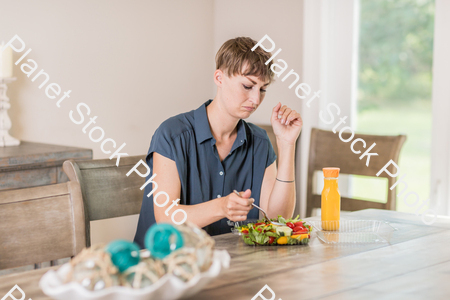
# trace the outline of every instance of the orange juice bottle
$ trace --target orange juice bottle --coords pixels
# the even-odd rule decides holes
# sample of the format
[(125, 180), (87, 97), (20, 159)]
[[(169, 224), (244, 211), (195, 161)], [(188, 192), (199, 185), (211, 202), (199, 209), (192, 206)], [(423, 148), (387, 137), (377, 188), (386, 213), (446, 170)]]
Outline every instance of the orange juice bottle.
[(324, 187), (321, 196), (321, 210), (322, 230), (339, 230), (340, 210), (340, 204), (341, 198), (340, 193), (338, 187), (338, 179), (340, 168), (323, 168), (324, 180)]

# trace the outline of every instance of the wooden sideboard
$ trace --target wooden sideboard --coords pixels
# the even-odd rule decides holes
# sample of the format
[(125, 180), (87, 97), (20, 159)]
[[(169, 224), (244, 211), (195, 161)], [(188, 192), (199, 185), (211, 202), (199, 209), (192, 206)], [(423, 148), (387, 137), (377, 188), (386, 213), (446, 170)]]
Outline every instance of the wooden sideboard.
[(63, 146), (38, 143), (22, 141), (19, 146), (0, 147), (0, 190), (5, 190), (39, 186), (66, 182), (68, 179), (62, 169), (62, 165), (64, 161), (70, 159), (79, 160), (92, 159), (93, 154), (91, 149)]

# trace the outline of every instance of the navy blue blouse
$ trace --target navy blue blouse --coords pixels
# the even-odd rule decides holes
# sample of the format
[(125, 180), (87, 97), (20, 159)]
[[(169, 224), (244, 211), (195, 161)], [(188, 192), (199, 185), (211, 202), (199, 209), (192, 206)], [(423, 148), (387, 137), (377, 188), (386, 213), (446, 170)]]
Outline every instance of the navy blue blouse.
[[(237, 137), (227, 157), (221, 162), (215, 145), (216, 141), (211, 132), (205, 107), (214, 100), (208, 100), (196, 110), (174, 116), (163, 122), (155, 132), (152, 138), (146, 161), (151, 170), (147, 180), (153, 175), (153, 152), (156, 152), (176, 162), (179, 178), (181, 183), (180, 204), (187, 205), (194, 205), (227, 195), (235, 190), (240, 191), (251, 189), (251, 197), (255, 199), (255, 204), (259, 205), (261, 188), (265, 169), (276, 160), (276, 155), (265, 130), (251, 123), (240, 120), (237, 126)], [(147, 197), (153, 188), (151, 182), (145, 188), (137, 229), (134, 241), (143, 248), (145, 234), (148, 228), (155, 223), (153, 196), (161, 191), (156, 190), (153, 195)], [(230, 233), (226, 217), (203, 228), (211, 235)], [(257, 209), (253, 208), (248, 215), (248, 219), (260, 217)], [(157, 174), (153, 180), (157, 183), (158, 178)], [(168, 214), (176, 210), (175, 206)], [(168, 207), (173, 201), (169, 201)], [(183, 215), (178, 214), (177, 218)]]

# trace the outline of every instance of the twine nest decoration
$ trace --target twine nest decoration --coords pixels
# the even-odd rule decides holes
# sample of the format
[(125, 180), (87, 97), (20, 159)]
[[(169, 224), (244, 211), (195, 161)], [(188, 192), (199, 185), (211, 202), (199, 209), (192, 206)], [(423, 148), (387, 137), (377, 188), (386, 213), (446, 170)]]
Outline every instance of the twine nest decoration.
[(140, 262), (123, 269), (121, 274), (119, 270), (122, 264), (114, 265), (112, 258), (111, 249), (102, 244), (94, 245), (89, 248), (85, 248), (76, 256), (70, 261), (71, 269), (64, 279), (64, 283), (72, 282), (77, 282), (86, 289), (91, 291), (100, 290), (114, 286), (123, 286), (135, 289), (140, 289), (150, 286), (166, 275), (173, 275), (185, 282), (190, 280), (198, 274), (209, 269), (212, 263), (213, 257), (214, 240), (203, 230), (191, 223), (186, 222), (185, 224), (173, 226), (179, 231), (180, 235), (183, 239), (183, 247), (175, 250), (161, 260), (154, 257), (140, 257)]
[(183, 248), (173, 252), (169, 255), (163, 260), (166, 270), (168, 274), (172, 274), (184, 281), (187, 282), (200, 272), (199, 268), (196, 261), (196, 255), (189, 249)]
[(208, 270), (212, 263), (215, 241), (203, 230), (199, 228), (195, 225), (189, 222), (185, 222), (184, 224), (176, 227), (182, 235), (184, 240), (184, 247), (176, 252), (181, 250), (185, 253), (192, 252), (197, 266), (201, 272)]
[(109, 254), (104, 251), (104, 245), (95, 245), (91, 247), (83, 249), (79, 254), (72, 259), (70, 263), (72, 267), (70, 272), (67, 275), (65, 279), (65, 283), (72, 281), (78, 282), (84, 287), (89, 290), (101, 290), (105, 288), (117, 285), (120, 285), (120, 274), (118, 270), (111, 261)]
[(151, 285), (161, 278), (165, 273), (165, 271), (162, 262), (158, 260), (154, 260), (150, 258), (146, 258), (136, 265), (129, 268), (123, 272), (122, 277), (122, 282), (124, 286), (130, 287), (136, 289), (143, 288)]

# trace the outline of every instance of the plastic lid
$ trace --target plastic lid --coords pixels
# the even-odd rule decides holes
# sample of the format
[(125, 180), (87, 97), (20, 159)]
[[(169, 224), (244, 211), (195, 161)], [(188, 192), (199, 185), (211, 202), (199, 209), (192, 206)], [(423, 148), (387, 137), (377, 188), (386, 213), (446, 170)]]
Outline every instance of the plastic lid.
[(331, 177), (335, 178), (339, 176), (339, 174), (340, 168), (332, 167), (326, 167), (328, 168), (323, 168), (323, 171), (324, 177)]

